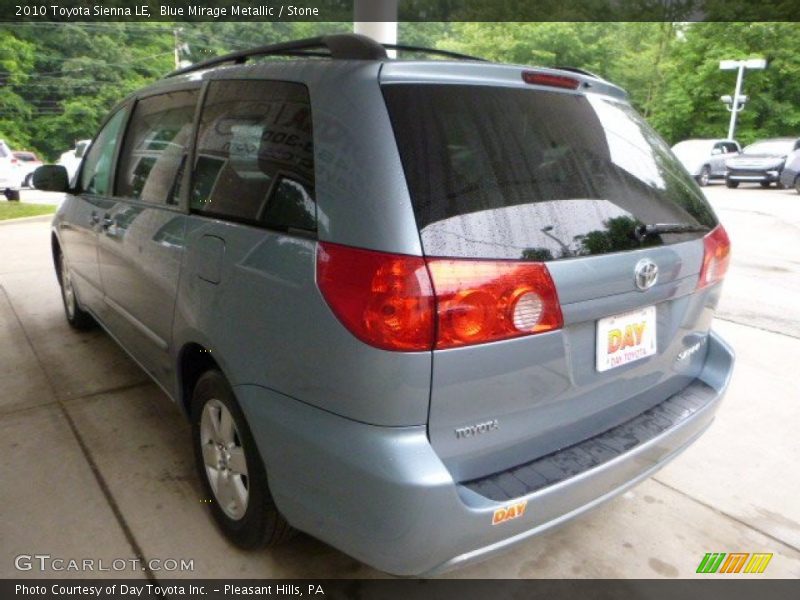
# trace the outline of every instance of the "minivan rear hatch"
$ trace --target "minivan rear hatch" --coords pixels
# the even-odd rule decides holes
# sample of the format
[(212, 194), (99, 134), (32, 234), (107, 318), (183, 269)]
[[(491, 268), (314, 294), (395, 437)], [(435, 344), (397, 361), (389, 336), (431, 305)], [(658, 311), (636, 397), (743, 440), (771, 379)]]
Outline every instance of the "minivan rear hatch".
[[(434, 351), (429, 424), (430, 442), (458, 481), (465, 481), (513, 467), (599, 434), (647, 410), (687, 386), (697, 375), (705, 359), (704, 343), (718, 286), (697, 291), (706, 234), (717, 225), (716, 217), (697, 186), (663, 142), (613, 86), (595, 78), (567, 72), (543, 71), (556, 77), (532, 78), (524, 68), (455, 64), (427, 67), (422, 63), (384, 65), (381, 80), (426, 257), (452, 257), (467, 260), (532, 261), (545, 263), (554, 282), (563, 315), (563, 328), (545, 333)], [(679, 224), (684, 231), (645, 232), (644, 225)]]

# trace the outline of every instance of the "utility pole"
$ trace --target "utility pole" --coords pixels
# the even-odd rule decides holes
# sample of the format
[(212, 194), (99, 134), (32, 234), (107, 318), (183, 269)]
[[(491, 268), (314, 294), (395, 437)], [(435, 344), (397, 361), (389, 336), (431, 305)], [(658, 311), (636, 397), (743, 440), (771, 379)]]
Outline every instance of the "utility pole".
[(180, 42), (179, 35), (181, 30), (178, 28), (173, 28), (174, 46), (174, 64), (176, 70), (180, 68)]
[(728, 132), (728, 139), (734, 139), (735, 128), (738, 113), (742, 111), (748, 99), (748, 96), (742, 94), (742, 86), (744, 75), (746, 69), (764, 69), (767, 65), (765, 59), (755, 58), (756, 59), (738, 60), (722, 60), (719, 65), (721, 70), (738, 70), (737, 78), (733, 97), (726, 95), (720, 98), (726, 105), (731, 114)]

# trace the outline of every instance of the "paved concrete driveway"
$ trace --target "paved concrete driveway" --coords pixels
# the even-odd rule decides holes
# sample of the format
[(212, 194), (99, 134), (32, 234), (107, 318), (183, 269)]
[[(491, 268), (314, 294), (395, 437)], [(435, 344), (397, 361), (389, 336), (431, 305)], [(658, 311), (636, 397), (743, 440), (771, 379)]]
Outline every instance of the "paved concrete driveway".
[[(14, 570), (14, 557), (20, 554), (47, 554), (59, 558), (128, 559), (194, 559), (193, 573), (154, 572), (154, 576), (235, 577), (375, 577), (383, 575), (305, 535), (278, 549), (245, 554), (225, 542), (208, 518), (192, 463), (188, 429), (178, 410), (129, 358), (101, 331), (79, 334), (66, 327), (49, 253), (48, 222), (37, 220), (0, 225), (0, 427), (0, 577), (40, 575)], [(775, 555), (764, 576), (800, 577), (800, 437), (800, 395), (795, 374), (800, 350), (800, 197), (793, 192), (713, 186), (707, 192), (731, 235), (736, 250), (716, 328), (738, 351), (738, 365), (728, 397), (710, 431), (691, 449), (649, 481), (582, 518), (520, 546), (498, 558), (452, 573), (448, 577), (691, 577), (705, 552), (771, 552)], [(119, 576), (143, 576), (147, 573), (124, 571)]]

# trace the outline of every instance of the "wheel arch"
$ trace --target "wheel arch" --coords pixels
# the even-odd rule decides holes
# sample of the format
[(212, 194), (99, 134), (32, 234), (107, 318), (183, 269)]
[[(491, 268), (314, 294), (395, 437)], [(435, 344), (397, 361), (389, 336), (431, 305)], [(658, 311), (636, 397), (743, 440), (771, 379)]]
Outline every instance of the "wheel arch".
[(61, 274), (59, 266), (59, 256), (63, 253), (62, 246), (55, 229), (51, 230), (51, 252), (53, 260), (53, 263), (59, 284), (61, 283)]
[(211, 369), (217, 369), (222, 371), (220, 364), (215, 360), (207, 346), (193, 341), (184, 343), (179, 352), (177, 360), (178, 390), (178, 401), (186, 417), (190, 417), (192, 393), (197, 382), (203, 373)]

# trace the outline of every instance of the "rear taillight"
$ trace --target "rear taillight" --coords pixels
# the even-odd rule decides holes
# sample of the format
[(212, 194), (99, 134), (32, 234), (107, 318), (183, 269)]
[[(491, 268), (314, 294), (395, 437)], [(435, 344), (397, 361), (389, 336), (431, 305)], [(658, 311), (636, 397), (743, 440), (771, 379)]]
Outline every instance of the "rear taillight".
[(363, 250), (320, 242), (317, 258), (317, 280), (324, 297), (340, 321), (359, 339), (379, 348), (405, 351), (442, 349), (483, 343), (560, 329), (563, 321), (555, 287), (546, 266), (541, 263), (448, 259), (430, 259)]
[(698, 289), (703, 288), (723, 280), (728, 268), (730, 260), (731, 245), (727, 233), (721, 224), (719, 225), (704, 237), (704, 254), (702, 267), (698, 283)]
[(428, 262), (437, 301), (437, 333), (436, 348), (448, 348), (505, 339), (553, 330), (562, 327), (562, 316), (554, 284), (545, 264), (507, 261), (432, 259)]
[(435, 306), (431, 284), (425, 262), (422, 258), (363, 250), (329, 243), (319, 243), (317, 255), (317, 283), (328, 304), (339, 319), (356, 337), (369, 344), (383, 349), (410, 351), (431, 349), (434, 332), (434, 316)]
[(580, 85), (580, 81), (576, 78), (549, 73), (533, 71), (522, 71), (522, 78), (525, 83), (537, 85), (562, 88), (576, 90)]

